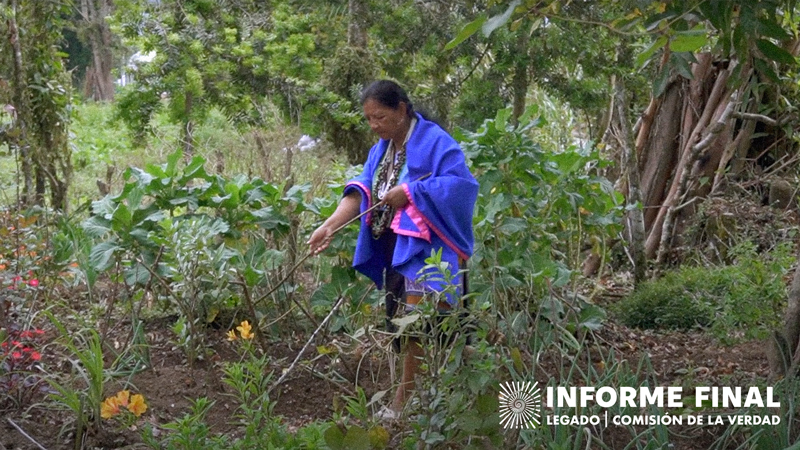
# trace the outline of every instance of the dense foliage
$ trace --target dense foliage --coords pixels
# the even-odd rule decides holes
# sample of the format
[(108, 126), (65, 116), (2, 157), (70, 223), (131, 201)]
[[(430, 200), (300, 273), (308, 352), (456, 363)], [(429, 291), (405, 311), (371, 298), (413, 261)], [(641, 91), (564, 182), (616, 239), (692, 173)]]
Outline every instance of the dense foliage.
[[(586, 448), (662, 448), (690, 439), (661, 425), (599, 430), (581, 426), (544, 426), (534, 432), (502, 430), (498, 410), (499, 382), (536, 380), (547, 386), (643, 387), (666, 382), (689, 386), (706, 380), (670, 378), (652, 366), (647, 352), (622, 354), (624, 347), (636, 347), (633, 328), (698, 330), (725, 344), (778, 335), (793, 247), (781, 246), (762, 256), (747, 242), (731, 248), (728, 266), (656, 267), (663, 276), (629, 290), (631, 212), (661, 207), (631, 202), (630, 154), (645, 151), (649, 127), (669, 92), (708, 91), (721, 78), (731, 100), (729, 135), (751, 127), (752, 145), (722, 146), (732, 163), (796, 183), (797, 20), (794, 0), (567, 1), (561, 0), (416, 1), (198, 0), (7, 0), (0, 3), (6, 39), (0, 52), (0, 411), (61, 410), (59, 441), (76, 447), (108, 435), (152, 448)], [(302, 242), (331, 213), (375, 138), (363, 119), (358, 97), (363, 84), (377, 77), (394, 78), (407, 88), (416, 108), (430, 113), (459, 141), (480, 187), (474, 218), (475, 254), (469, 261), (469, 309), (443, 318), (428, 304), (394, 322), (402, 333), (425, 341), (424, 371), (399, 433), (372, 416), (391, 389), (387, 380), (362, 381), (372, 361), (388, 359), (393, 336), (383, 329), (382, 294), (351, 268), (355, 232), (343, 229), (323, 254), (311, 258)], [(202, 395), (181, 411), (157, 410), (131, 380), (152, 369), (159, 332), (192, 376), (170, 382), (191, 384), (195, 368), (218, 377), (208, 384), (227, 395), (224, 406)], [(281, 382), (300, 369), (335, 391), (332, 417), (289, 427), (275, 411)], [(784, 448), (795, 445), (797, 381), (788, 376), (775, 386), (784, 403), (781, 426), (718, 429), (710, 448)], [(713, 183), (694, 168), (710, 158), (699, 149), (686, 170), (700, 188)], [(701, 198), (680, 194), (671, 210), (688, 218)], [(114, 99), (111, 104), (74, 101), (69, 76), (84, 84), (86, 99)], [(207, 416), (222, 407), (233, 433), (213, 429)], [(113, 80), (108, 58), (118, 61), (120, 84), (110, 96), (99, 80)], [(426, 262), (445, 279), (454, 276), (435, 253)], [(721, 69), (703, 80), (694, 73), (701, 60)], [(555, 410), (558, 415), (603, 414), (596, 404), (581, 410)], [(696, 141), (714, 137), (709, 116)], [(625, 327), (606, 328), (608, 308)], [(636, 416), (635, 408), (614, 407), (604, 412)], [(681, 120), (699, 121), (699, 112), (687, 107)], [(764, 189), (760, 179), (744, 183), (744, 190)], [(68, 75), (63, 60), (68, 55), (76, 70)], [(725, 177), (727, 161), (712, 175)], [(749, 176), (740, 169), (730, 183)], [(666, 143), (690, 138), (667, 135)], [(679, 172), (664, 175), (680, 183)]]

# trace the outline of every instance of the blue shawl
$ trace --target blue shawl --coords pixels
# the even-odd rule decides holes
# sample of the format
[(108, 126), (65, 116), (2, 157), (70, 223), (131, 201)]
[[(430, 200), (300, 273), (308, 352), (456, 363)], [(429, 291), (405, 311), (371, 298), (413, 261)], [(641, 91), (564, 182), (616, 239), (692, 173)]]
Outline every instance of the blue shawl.
[[(464, 155), (457, 142), (439, 126), (417, 114), (417, 122), (406, 145), (406, 167), (401, 170), (399, 182), (405, 191), (410, 203), (395, 213), (391, 228), (397, 236), (393, 257), (390, 262), (384, 247), (390, 239), (373, 239), (370, 229), (370, 213), (362, 217), (354, 258), (353, 267), (374, 281), (379, 289), (383, 287), (383, 272), (391, 264), (399, 273), (412, 280), (417, 280), (430, 252), (442, 250), (442, 262), (448, 263), (455, 285), (460, 286), (460, 276), (456, 276), (460, 259), (465, 261), (472, 255), (474, 242), (472, 225), (473, 211), (478, 191), (478, 184), (467, 167)], [(389, 141), (381, 139), (370, 151), (361, 175), (346, 184), (344, 196), (357, 189), (361, 194), (361, 212), (372, 207), (371, 188), (378, 165), (389, 145)], [(439, 292), (447, 285), (439, 276), (424, 281), (425, 286)], [(453, 303), (457, 300), (448, 297), (448, 301)]]

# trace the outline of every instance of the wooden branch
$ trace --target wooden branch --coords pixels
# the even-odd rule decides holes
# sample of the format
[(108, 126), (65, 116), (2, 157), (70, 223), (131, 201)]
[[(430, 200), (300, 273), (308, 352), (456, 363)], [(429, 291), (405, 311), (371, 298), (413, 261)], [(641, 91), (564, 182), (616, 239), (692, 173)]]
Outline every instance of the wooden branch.
[(778, 126), (780, 122), (777, 120), (762, 114), (749, 113), (741, 112), (733, 113), (733, 117), (738, 118), (744, 120), (759, 121), (771, 126)]
[(344, 301), (345, 297), (341, 296), (330, 312), (316, 329), (309, 339), (297, 355), (292, 363), (288, 368), (284, 370), (280, 378), (269, 388), (267, 394), (271, 393), (273, 389), (281, 384), (292, 370), (294, 369), (301, 357), (310, 344), (313, 342), (317, 335), (325, 326)]
[(29, 435), (19, 426), (10, 418), (7, 418), (7, 421), (21, 434), (31, 442), (37, 446), (40, 450), (48, 450), (40, 444), (34, 439)]

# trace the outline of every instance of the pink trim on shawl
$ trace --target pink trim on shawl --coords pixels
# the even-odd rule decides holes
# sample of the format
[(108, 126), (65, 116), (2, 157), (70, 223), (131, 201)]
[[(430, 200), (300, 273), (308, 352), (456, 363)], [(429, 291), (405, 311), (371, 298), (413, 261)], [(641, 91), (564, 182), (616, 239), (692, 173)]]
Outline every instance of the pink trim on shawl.
[[(419, 211), (410, 203), (402, 210), (397, 211), (392, 221), (391, 228), (396, 234), (408, 236), (422, 239), (429, 243), (431, 242), (430, 231), (429, 227), (425, 224)], [(401, 216), (403, 211), (409, 216), (419, 231), (414, 231), (402, 229), (400, 227)]]
[[(364, 210), (369, 210), (372, 206), (371, 189), (362, 183), (358, 181), (349, 181), (345, 186), (345, 190), (349, 186), (355, 186), (363, 191), (363, 194), (366, 195), (367, 201), (367, 208)], [(370, 225), (371, 223), (371, 213), (367, 214), (365, 219), (367, 224)]]
[[(409, 205), (405, 209), (416, 225), (418, 219), (421, 219), (426, 227), (432, 229), (445, 243), (449, 247), (461, 258), (465, 261), (469, 259), (469, 256), (461, 250), (443, 233), (430, 221), (420, 212), (416, 204), (415, 204), (407, 183), (403, 183), (402, 185), (407, 197), (409, 201)], [(412, 216), (411, 210), (414, 212)]]

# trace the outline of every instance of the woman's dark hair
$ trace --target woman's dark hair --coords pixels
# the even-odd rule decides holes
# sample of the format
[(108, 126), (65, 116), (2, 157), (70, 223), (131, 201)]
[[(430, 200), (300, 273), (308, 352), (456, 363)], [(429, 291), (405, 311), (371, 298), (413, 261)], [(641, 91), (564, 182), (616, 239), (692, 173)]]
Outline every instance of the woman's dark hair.
[(373, 100), (388, 108), (397, 109), (401, 101), (407, 105), (406, 109), (408, 116), (414, 118), (414, 108), (407, 94), (402, 87), (393, 81), (392, 80), (378, 80), (373, 82), (362, 91), (360, 99), (362, 105), (369, 100)]

